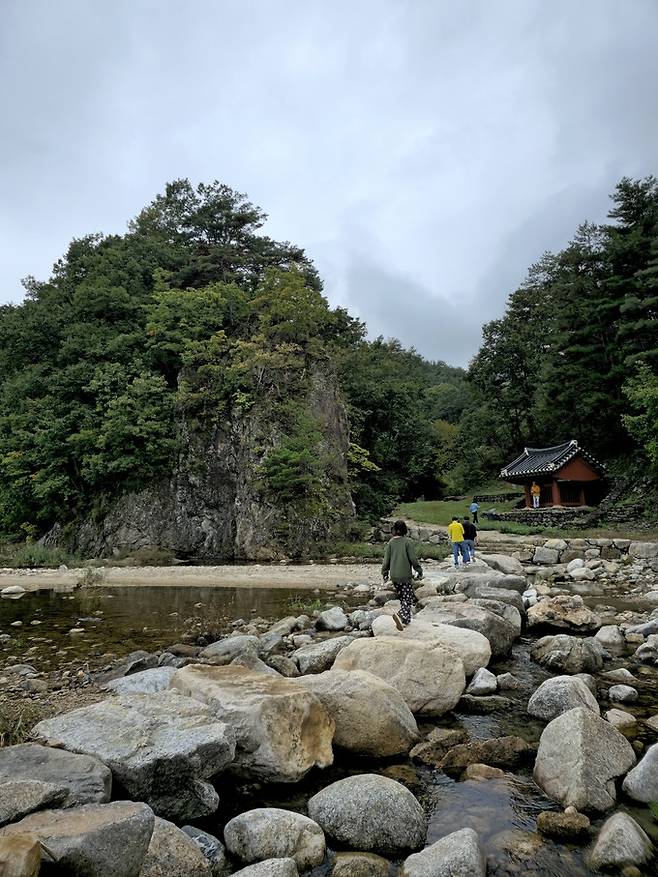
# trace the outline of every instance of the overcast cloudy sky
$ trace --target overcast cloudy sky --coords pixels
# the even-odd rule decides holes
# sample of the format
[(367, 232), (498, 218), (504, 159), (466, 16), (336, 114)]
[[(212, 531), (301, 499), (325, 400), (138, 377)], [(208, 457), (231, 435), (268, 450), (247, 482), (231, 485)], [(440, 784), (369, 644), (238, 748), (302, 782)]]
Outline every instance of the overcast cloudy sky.
[(23, 275), (45, 279), (72, 237), (95, 231), (117, 232), (173, 178), (188, 177), (195, 182), (218, 179), (245, 193), (269, 213), (268, 233), (303, 245), (322, 273), (328, 298), (366, 320), (372, 335), (396, 336), (431, 358), (464, 365), (479, 346), (481, 323), (503, 313), (505, 298), (544, 250), (562, 247), (582, 219), (603, 220), (610, 191), (621, 176), (658, 173), (658, 0), (271, 0), (0, 0), (0, 301), (20, 301)]

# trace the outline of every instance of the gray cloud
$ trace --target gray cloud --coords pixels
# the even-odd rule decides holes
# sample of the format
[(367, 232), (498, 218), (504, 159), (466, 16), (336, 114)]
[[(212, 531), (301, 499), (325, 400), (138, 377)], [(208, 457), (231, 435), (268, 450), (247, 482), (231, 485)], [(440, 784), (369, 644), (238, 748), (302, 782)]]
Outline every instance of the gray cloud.
[(321, 270), (329, 300), (352, 307), (376, 335), (397, 336), (428, 356), (464, 365), (478, 347), (481, 321), (501, 315), (506, 297), (545, 249), (562, 247), (582, 219), (603, 220), (610, 190), (622, 175), (642, 176), (658, 170), (658, 5), (652, 0), (550, 0), (466, 0), (458, 4), (443, 0), (336, 0), (332, 4), (294, 0), (191, 0), (186, 4), (156, 0), (118, 0), (108, 5), (82, 0), (25, 0), (0, 5), (0, 74), (3, 84), (0, 128), (0, 301), (20, 299), (19, 278), (29, 273), (45, 277), (72, 237), (95, 231), (116, 232), (171, 179), (185, 175), (196, 181), (218, 178), (247, 194), (269, 212), (268, 233), (304, 245)]

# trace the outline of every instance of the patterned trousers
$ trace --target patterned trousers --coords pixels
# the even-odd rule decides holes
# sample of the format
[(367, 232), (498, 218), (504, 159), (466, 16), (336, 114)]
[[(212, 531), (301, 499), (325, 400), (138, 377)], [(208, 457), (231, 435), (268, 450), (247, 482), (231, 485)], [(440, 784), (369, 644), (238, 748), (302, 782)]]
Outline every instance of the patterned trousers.
[(411, 620), (411, 612), (412, 606), (417, 600), (411, 580), (399, 582), (392, 582), (397, 596), (400, 601), (401, 605), (399, 616), (403, 624), (408, 625)]

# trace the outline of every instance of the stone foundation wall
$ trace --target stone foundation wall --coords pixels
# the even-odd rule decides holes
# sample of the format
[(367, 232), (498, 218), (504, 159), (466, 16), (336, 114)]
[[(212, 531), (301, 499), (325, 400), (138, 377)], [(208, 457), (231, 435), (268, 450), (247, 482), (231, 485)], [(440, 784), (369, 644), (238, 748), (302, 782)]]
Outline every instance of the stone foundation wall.
[(497, 513), (493, 516), (489, 516), (482, 512), (479, 514), (491, 520), (519, 523), (530, 526), (561, 528), (568, 528), (589, 526), (593, 510), (589, 508), (585, 509), (579, 508), (567, 509), (541, 508), (539, 509), (522, 509), (513, 511)]
[(561, 563), (567, 563), (576, 558), (587, 560), (595, 558), (606, 560), (628, 561), (639, 560), (658, 560), (658, 542), (646, 542), (617, 538), (589, 538), (559, 539), (547, 540), (533, 549), (526, 549), (520, 559), (539, 565), (555, 565)]
[(506, 493), (473, 495), (473, 500), (481, 504), (484, 503), (488, 504), (490, 503), (494, 504), (498, 502), (511, 502), (516, 500), (521, 501), (524, 496), (524, 492), (508, 492)]

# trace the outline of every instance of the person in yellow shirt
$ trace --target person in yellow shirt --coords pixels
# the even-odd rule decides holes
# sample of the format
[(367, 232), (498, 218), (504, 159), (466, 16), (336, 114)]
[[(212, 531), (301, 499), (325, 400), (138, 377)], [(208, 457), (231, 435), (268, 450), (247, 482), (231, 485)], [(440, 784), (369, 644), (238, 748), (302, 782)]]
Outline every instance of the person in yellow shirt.
[(456, 570), (459, 566), (458, 559), (461, 552), (463, 565), (470, 563), (470, 553), (466, 543), (463, 525), (456, 516), (453, 516), (451, 523), (448, 526), (448, 535), (449, 539), (452, 543), (454, 562)]
[(532, 498), (533, 508), (538, 509), (540, 504), (540, 500), (541, 488), (537, 483), (533, 481), (531, 487), (530, 491)]

